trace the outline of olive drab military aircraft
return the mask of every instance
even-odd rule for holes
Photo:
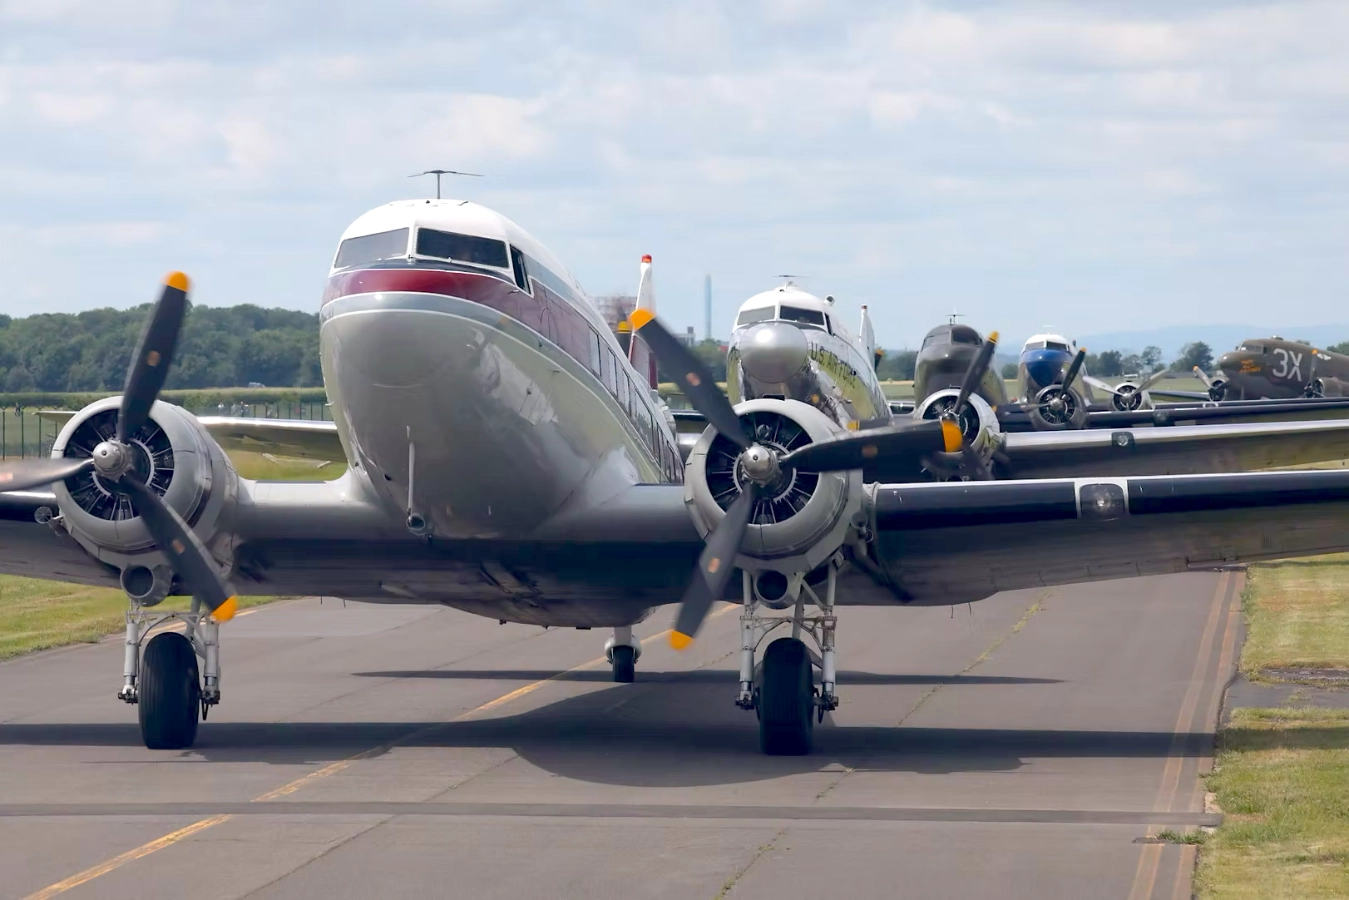
[[[390,203],[360,216],[340,237],[320,307],[320,348],[334,422],[200,418],[158,399],[187,307],[188,279],[169,275],[131,362],[124,393],[69,415],[48,459],[0,462],[0,571],[92,585],[120,585],[129,598],[120,699],[135,705],[147,747],[190,747],[207,710],[221,701],[222,646],[240,594],[319,594],[371,602],[442,604],[501,620],[549,626],[612,628],[606,647],[616,682],[633,681],[640,651],[631,629],[663,605],[678,604],[671,642],[687,647],[715,602],[741,604],[737,704],[758,714],[762,750],[773,755],[808,753],[815,724],[840,702],[837,634],[851,606],[945,605],[979,600],[1002,590],[1205,568],[1247,560],[1349,550],[1349,471],[1241,472],[1248,468],[1349,455],[1349,424],[1332,422],[1003,434],[990,404],[974,390],[986,376],[996,343],[983,339],[957,385],[934,391],[913,414],[891,415],[875,382],[868,327],[852,336],[828,301],[786,288],[757,297],[733,335],[737,402],[729,401],[698,361],[656,318],[649,265],[626,351],[559,259],[514,222],[475,203],[419,200]],[[265,483],[239,477],[224,451],[234,446],[344,461],[346,473],[327,483]],[[684,459],[669,414],[655,393],[653,356],[681,387],[707,425]],[[157,604],[170,594],[191,594],[191,610],[161,612]]]
[[[1245,340],[1236,348],[1221,355],[1217,364],[1219,375],[1210,376],[1197,366],[1193,371],[1208,387],[1208,395],[1212,400],[1234,399],[1238,400],[1349,397],[1349,356],[1317,348],[1304,342],[1275,337]]]

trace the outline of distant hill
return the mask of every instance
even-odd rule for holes
[[[1112,332],[1075,336],[1077,342],[1094,353],[1110,350],[1137,352],[1150,345],[1160,347],[1167,360],[1175,358],[1186,344],[1196,341],[1206,342],[1217,354],[1236,347],[1243,339],[1276,335],[1293,340],[1305,340],[1315,345],[1328,346],[1349,340],[1349,324],[1327,325],[1265,326],[1217,322],[1210,324],[1176,325],[1145,330]]]

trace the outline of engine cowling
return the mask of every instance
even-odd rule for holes
[[[862,502],[862,476],[860,471],[819,473],[790,471],[756,504],[735,565],[752,572],[778,572],[788,576],[813,571],[841,547]],[[735,445],[713,429],[708,427],[693,448],[686,462],[685,501],[701,535],[706,539],[747,484]],[[753,428],[757,441],[783,455],[804,445],[834,437],[842,430],[823,413],[813,407],[795,400],[761,399],[743,402],[734,408],[739,417]]]
[[[233,549],[229,528],[238,494],[238,477],[226,454],[189,411],[157,400],[145,425],[130,438],[136,472],[195,532],[218,562],[227,567],[232,561]],[[147,597],[157,602],[167,590],[163,573],[166,562],[127,496],[112,490],[91,469],[53,486],[65,530],[96,559],[122,570],[124,587],[132,594],[143,584]],[[81,410],[66,423],[53,445],[53,457],[89,458],[96,444],[114,434],[121,398],[99,400]]]
[[[1033,428],[1038,431],[1045,431],[1079,429],[1085,426],[1087,419],[1087,406],[1083,397],[1073,388],[1059,384],[1044,387],[1035,397],[1029,407],[1028,413]]]
[[[1137,383],[1126,380],[1116,385],[1111,397],[1111,404],[1116,411],[1125,412],[1136,411],[1144,406],[1145,396]]]
[[[993,407],[979,394],[971,392],[959,421],[965,443],[982,458],[986,467],[992,467],[995,454],[1002,447],[1003,439],[999,422]],[[914,411],[915,417],[923,419],[936,419],[954,407],[960,397],[957,389],[947,389],[931,393]],[[942,480],[957,475],[970,477],[971,473],[964,471],[961,453],[938,453],[933,456],[943,465],[942,470],[931,472],[934,477]]]

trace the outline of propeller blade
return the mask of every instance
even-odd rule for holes
[[[1138,386],[1138,391],[1141,392],[1145,391],[1160,380],[1166,374],[1167,370],[1164,366],[1159,368],[1150,375],[1143,379]]]
[[[212,611],[212,617],[221,622],[230,620],[237,612],[237,600],[229,592],[202,543],[175,511],[163,502],[159,495],[138,479],[128,476],[119,481],[119,487],[131,495],[138,512],[159,549],[167,556],[172,567],[191,590],[193,595]]]
[[[131,362],[123,393],[122,404],[117,424],[116,439],[123,444],[143,426],[166,378],[186,310],[187,294],[190,282],[187,276],[180,272],[174,272],[166,277],[161,295],[154,308]]]
[[[0,491],[20,491],[61,481],[95,465],[92,459],[74,459],[61,457],[51,458],[23,459],[0,463]]]
[[[734,561],[743,540],[754,505],[755,497],[753,490],[744,490],[732,505],[721,522],[708,537],[705,548],[700,556],[697,572],[685,591],[670,639],[671,645],[679,651],[690,646],[713,602],[724,598],[727,585],[735,569]]]
[[[968,368],[960,389],[959,395],[953,410],[956,416],[960,415],[968,401],[969,395],[975,390],[987,371],[996,349],[996,344],[999,336],[997,332],[991,332],[987,338]]]
[[[1193,369],[1194,374],[1203,382],[1205,386],[1211,388],[1213,383],[1212,380],[1202,368],[1198,366],[1194,366]]]
[[[1118,393],[1117,389],[1111,386],[1102,380],[1088,374],[1082,376],[1084,383],[1097,390],[1103,391],[1108,394],[1114,394]]]
[[[634,332],[641,334],[664,368],[679,386],[692,405],[720,434],[724,435],[742,450],[747,449],[751,442],[732,406],[705,365],[670,333],[664,327],[648,309],[636,309],[630,317]]]
[[[908,455],[922,456],[936,451],[955,452],[961,448],[960,428],[954,423],[938,420],[925,420],[912,425],[870,430],[804,446],[782,457],[779,462],[782,468],[811,472],[844,471],[863,468],[874,461]]]
[[[1071,388],[1073,382],[1082,368],[1087,352],[1086,348],[1080,348],[1069,367],[1066,373],[1062,383],[1065,387]]]

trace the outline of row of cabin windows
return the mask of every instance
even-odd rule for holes
[[[682,460],[666,439],[664,430],[660,426],[658,414],[650,398],[649,390],[639,376],[635,376],[630,367],[622,365],[613,351],[594,331],[589,332],[589,367],[632,420],[640,436],[644,439],[667,480],[676,481],[682,478]]]

